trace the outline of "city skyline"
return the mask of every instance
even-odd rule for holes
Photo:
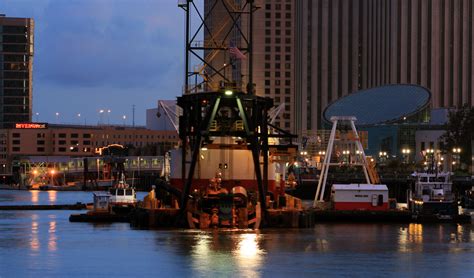
[[[146,109],[156,108],[158,99],[175,99],[181,92],[183,82],[184,24],[183,20],[176,20],[184,16],[175,1],[107,1],[95,0],[68,2],[56,0],[7,0],[0,3],[0,13],[10,17],[33,18],[35,22],[35,38],[33,72],[33,121],[60,123],[96,124],[98,123],[123,124],[125,115],[125,123],[131,126],[133,105],[135,106],[135,125],[145,125]],[[102,110],[108,112],[106,116],[99,112]]]

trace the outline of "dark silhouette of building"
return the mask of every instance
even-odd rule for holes
[[[0,128],[9,128],[14,127],[15,123],[24,122],[31,122],[32,118],[32,77],[34,25],[33,19],[27,18],[13,18],[0,15],[0,113]]]

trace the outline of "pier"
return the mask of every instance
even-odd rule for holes
[[[87,204],[79,203],[75,203],[77,204],[70,204],[48,205],[4,205],[0,206],[0,211],[3,210],[83,210],[87,208]]]

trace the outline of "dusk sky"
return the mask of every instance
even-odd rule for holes
[[[132,105],[136,105],[134,122],[138,125],[145,125],[145,109],[156,108],[158,99],[174,99],[180,94],[183,82],[184,46],[184,11],[179,8],[176,0],[0,0],[0,12],[10,17],[29,17],[35,20],[35,36],[33,76],[33,120],[42,122],[79,123],[96,124],[99,120],[99,110],[111,110],[109,118],[105,114],[101,121],[123,124],[122,116],[126,115],[126,124],[132,124]],[[60,113],[57,119],[55,112]]]

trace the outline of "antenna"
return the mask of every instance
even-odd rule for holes
[[[135,127],[135,104],[133,104],[132,107],[132,127]]]

